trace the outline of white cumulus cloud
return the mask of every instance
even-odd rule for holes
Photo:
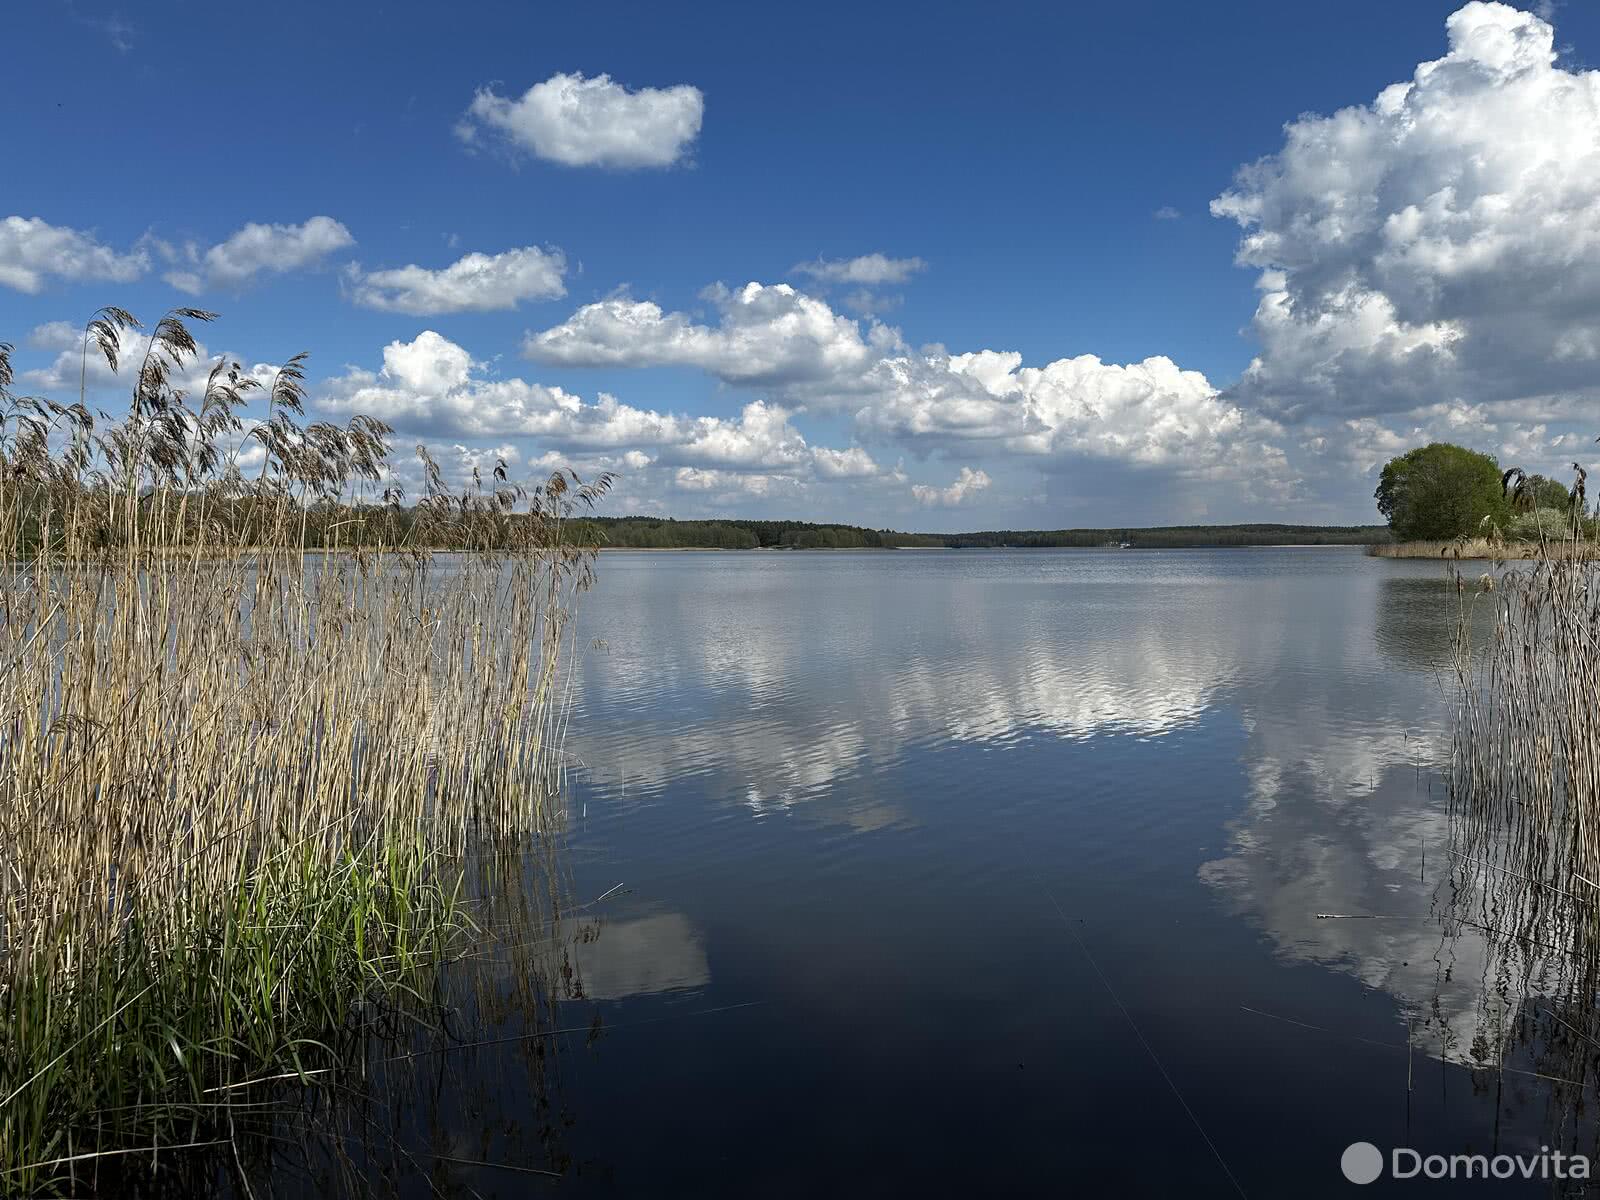
[[[804,484],[819,479],[869,479],[885,474],[860,446],[837,449],[809,445],[783,406],[760,400],[748,402],[736,418],[683,415],[633,407],[604,392],[591,402],[562,389],[518,379],[497,379],[465,349],[434,331],[424,331],[412,340],[391,342],[383,351],[383,366],[376,372],[353,367],[323,387],[319,407],[334,413],[364,413],[385,420],[403,431],[450,438],[526,437],[566,452],[607,455],[631,469],[657,466],[719,473],[708,478],[742,475],[781,476]]]
[[[687,313],[663,311],[656,303],[617,297],[583,306],[563,324],[528,336],[523,347],[525,355],[537,362],[565,366],[693,366],[730,383],[774,383],[804,380],[835,380],[866,368],[878,353],[854,320],[836,314],[825,302],[802,294],[788,284],[765,285],[752,282],[737,290],[713,289],[707,294],[720,311],[720,323],[714,327],[695,322]]]
[[[71,281],[102,281],[127,284],[139,278],[149,269],[149,255],[140,247],[123,254],[99,242],[91,233],[49,224],[39,217],[27,218],[14,215],[0,220],[0,285],[33,295],[41,291],[50,277]]]
[[[798,264],[793,269],[794,273],[808,275],[823,282],[871,286],[904,283],[913,275],[926,269],[926,263],[920,257],[892,258],[879,252],[853,258],[832,260],[820,259],[813,262]]]
[[[560,250],[526,247],[495,254],[469,253],[443,269],[429,269],[415,264],[400,268],[366,272],[353,265],[347,272],[353,300],[364,307],[413,315],[514,309],[520,301],[550,299],[565,295],[565,258]]]
[[[875,477],[882,473],[882,469],[865,450],[857,445],[840,450],[817,446],[812,451],[816,471],[820,477],[831,479]]]
[[[893,440],[946,454],[985,452],[1028,457],[1043,464],[1090,458],[1168,470],[1190,478],[1222,480],[1237,473],[1250,487],[1281,496],[1294,475],[1276,441],[1282,430],[1227,398],[1203,376],[1159,356],[1122,366],[1087,355],[1029,367],[1016,352],[985,350],[953,355],[940,348],[912,349],[893,329],[876,322],[858,323],[789,285],[751,283],[738,290],[712,289],[708,294],[720,310],[715,325],[625,296],[583,306],[566,323],[528,336],[523,349],[534,360],[564,366],[692,366],[730,384],[758,387],[781,406],[848,413],[863,438]]]
[[[1593,388],[1600,361],[1600,113],[1600,73],[1559,68],[1551,25],[1538,16],[1503,4],[1473,1],[1447,18],[1448,51],[1362,105],[1290,122],[1282,149],[1239,172],[1234,186],[1211,203],[1212,212],[1243,227],[1237,262],[1260,269],[1260,301],[1252,327],[1262,346],[1236,390],[1242,400],[1285,415],[1373,415],[1454,398],[1468,402],[1515,403],[1568,388]]]
[[[491,87],[479,89],[457,129],[458,136],[471,146],[487,133],[537,157],[570,166],[634,168],[668,167],[683,159],[700,130],[705,106],[701,91],[689,85],[631,90],[603,74],[588,79],[580,73],[558,73],[515,98],[502,96]]]
[[[189,294],[199,294],[208,290],[236,289],[249,283],[260,273],[280,274],[314,266],[331,254],[355,244],[346,226],[330,217],[318,215],[299,225],[248,223],[224,241],[204,249],[192,242],[180,247],[162,245],[162,249],[174,266],[164,277],[169,284]]]

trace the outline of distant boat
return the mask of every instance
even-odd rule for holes
[[[1118,548],[1126,550],[1132,548],[1132,542],[1123,541],[1118,544]]]

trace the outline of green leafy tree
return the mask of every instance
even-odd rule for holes
[[[1506,529],[1512,514],[1503,490],[1498,462],[1491,456],[1448,443],[1432,443],[1390,460],[1383,469],[1375,495],[1379,511],[1388,519],[1392,531],[1399,540],[1443,540],[1482,533],[1485,516],[1501,529]]]
[[[1533,498],[1533,507],[1540,509],[1553,509],[1566,510],[1569,502],[1569,492],[1565,485],[1556,480],[1548,478],[1540,474],[1536,474],[1529,477],[1526,484]]]

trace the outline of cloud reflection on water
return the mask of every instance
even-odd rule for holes
[[[586,999],[611,1000],[631,996],[705,987],[711,976],[702,937],[682,913],[668,912],[626,919],[608,919],[598,922],[567,922],[564,932],[580,931],[578,937],[569,937],[570,952]]]
[[[1370,671],[1329,675],[1310,714],[1303,703],[1287,710],[1275,701],[1270,681],[1247,700],[1249,798],[1243,815],[1230,826],[1229,852],[1201,867],[1201,877],[1225,895],[1232,909],[1261,929],[1281,957],[1340,970],[1402,1001],[1416,1046],[1457,1060],[1479,1031],[1484,1001],[1493,995],[1485,976],[1491,962],[1482,932],[1451,920],[1452,831],[1447,792],[1454,588],[1439,569],[1422,574],[1403,572],[1379,578],[1370,625]],[[1361,683],[1382,673],[1382,687]]]
[[[1201,877],[1285,959],[1323,964],[1394,995],[1419,1015],[1438,997],[1451,1037],[1467,1037],[1486,960],[1469,930],[1445,946],[1434,908],[1450,835],[1438,767],[1448,719],[1451,589],[1439,564],[1371,561],[1346,551],[1305,551],[1307,560],[1237,550],[1229,555],[1040,554],[886,564],[880,559],[813,561],[777,556],[733,570],[709,558],[689,569],[651,559],[648,577],[623,568],[606,573],[599,633],[609,645],[584,663],[585,706],[573,728],[597,795],[639,801],[682,785],[761,815],[790,812],[860,831],[912,826],[923,820],[917,799],[896,791],[899,768],[918,755],[967,744],[1026,754],[1036,742],[1166,737],[1217,718],[1238,723],[1244,788],[1224,853],[1200,867]],[[1379,919],[1317,919],[1330,911]]]
[[[915,819],[903,806],[852,805],[841,781],[883,769],[907,754],[954,743],[1012,744],[1031,737],[1086,739],[1109,735],[1158,737],[1197,722],[1231,672],[1230,649],[1219,637],[1217,613],[1203,604],[1151,605],[1152,592],[1131,600],[1147,617],[1127,621],[1128,594],[1115,576],[1076,578],[1070,604],[1051,576],[985,580],[980,566],[969,572],[916,572],[892,593],[868,582],[789,594],[778,585],[741,595],[749,580],[736,580],[725,595],[709,584],[666,602],[646,589],[612,588],[598,632],[608,645],[585,660],[584,693],[590,700],[573,723],[592,780],[613,795],[648,793],[687,779],[762,814],[809,802],[838,806],[837,818],[862,829]],[[1113,637],[1103,627],[1108,611],[1118,627]]]

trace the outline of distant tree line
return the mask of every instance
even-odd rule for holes
[[[927,548],[960,549],[1091,547],[1126,544],[1143,548],[1239,546],[1366,544],[1391,540],[1385,526],[1313,526],[1278,524],[1072,529],[1045,531],[998,530],[943,534],[922,534],[838,524],[744,519],[676,520],[670,518],[584,516],[567,521],[559,536],[567,544],[622,549],[666,549],[775,550]],[[456,519],[443,521],[437,504],[351,503],[323,500],[298,509],[306,549],[335,549],[375,538],[390,546],[445,550],[466,548],[461,539],[470,537],[475,549],[504,548],[514,542],[527,518],[485,502],[462,503],[445,499],[438,502],[461,511]],[[271,512],[257,496],[217,493],[202,503],[193,497],[188,505],[158,502],[158,492],[146,491],[140,510],[153,522],[181,520],[196,528],[163,532],[172,543],[196,540],[201,522],[244,546],[262,540]],[[48,505],[25,503],[24,525],[37,526]]]
[[[878,549],[914,545],[943,545],[941,539],[847,525],[767,520],[723,520],[687,521],[650,517],[593,517],[572,524],[572,536],[592,539],[599,545],[616,548],[817,549]]]
[[[1044,531],[991,531],[943,536],[942,543],[953,548],[1017,547],[1021,548],[1090,547],[1115,543],[1145,548],[1300,545],[1363,545],[1390,540],[1388,530],[1382,526],[1325,526],[1278,524],[1246,524],[1238,525],[1103,528]]]
[[[1390,540],[1384,526],[1320,526],[1277,524],[1072,529],[1048,531],[984,531],[948,534],[919,534],[846,525],[794,521],[734,520],[681,521],[651,517],[594,517],[572,522],[571,535],[614,548],[819,549],[974,548],[1063,548],[1129,544],[1134,547],[1161,548],[1240,546],[1366,544]]]

